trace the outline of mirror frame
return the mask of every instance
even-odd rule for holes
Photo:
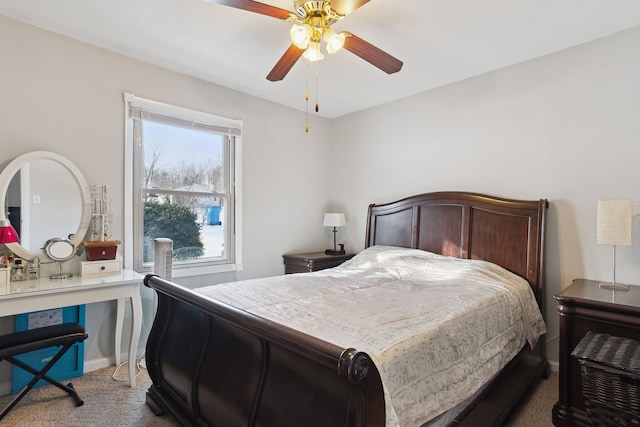
[[[11,181],[24,165],[33,160],[40,159],[49,159],[57,162],[67,169],[74,177],[78,185],[81,192],[82,202],[82,210],[80,222],[78,228],[71,241],[75,248],[79,247],[84,239],[90,223],[91,214],[90,209],[90,194],[88,185],[83,175],[77,167],[68,159],[56,153],[45,151],[34,151],[20,156],[16,158],[8,164],[0,174],[0,219],[6,219],[7,206],[6,205],[6,195]],[[19,243],[8,243],[4,245],[20,258],[31,260],[42,255],[25,248]],[[43,248],[46,242],[42,242]]]

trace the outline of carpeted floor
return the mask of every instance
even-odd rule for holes
[[[559,376],[557,372],[551,372],[549,378],[541,380],[535,385],[532,391],[520,404],[515,412],[507,423],[505,427],[546,427],[553,426],[551,417],[551,413],[553,406],[558,400],[558,392],[559,388],[558,383]]]
[[[112,378],[115,368],[111,367],[93,371],[71,381],[85,402],[82,407],[75,407],[73,400],[65,393],[51,385],[32,390],[0,423],[3,426],[19,426],[42,427],[56,426],[75,427],[118,427],[122,426],[159,427],[173,427],[178,425],[166,416],[157,416],[145,405],[145,394],[151,382],[144,368],[137,378],[136,388],[129,387],[126,366],[116,372],[116,382]],[[527,399],[523,401],[517,411],[508,423],[506,427],[551,427],[551,409],[557,399],[558,385],[558,373],[552,372],[549,379],[540,381]],[[3,407],[11,400],[11,396],[2,396],[0,400],[0,406]]]
[[[16,426],[45,427],[54,426],[77,427],[113,427],[128,426],[153,427],[173,427],[178,425],[167,416],[157,417],[145,403],[145,393],[151,383],[146,370],[142,369],[136,380],[136,387],[132,388],[129,386],[127,365],[116,371],[116,381],[112,378],[116,367],[109,367],[90,372],[81,377],[65,381],[64,383],[72,382],[84,402],[82,406],[76,407],[73,399],[60,389],[50,385],[31,390],[11,411],[0,423],[0,426]],[[0,406],[3,407],[11,400],[11,396],[3,396],[0,400]]]

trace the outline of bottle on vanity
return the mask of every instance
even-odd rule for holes
[[[10,280],[13,281],[21,281],[26,280],[27,276],[26,271],[26,266],[24,262],[21,258],[14,258],[13,263],[11,267]]]

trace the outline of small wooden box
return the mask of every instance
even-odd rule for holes
[[[85,241],[84,244],[86,248],[87,256],[88,261],[110,260],[114,260],[116,257],[118,244],[121,242],[117,241]]]

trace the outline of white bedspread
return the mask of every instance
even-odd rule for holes
[[[387,412],[387,426],[418,426],[463,401],[492,377],[519,351],[527,340],[532,347],[540,335],[547,331],[530,287],[525,280],[492,263],[446,257],[419,250],[374,245],[339,267],[317,272],[235,282],[195,289],[201,293],[252,313],[299,330],[345,348],[352,347],[369,354],[376,364],[383,380]]]

